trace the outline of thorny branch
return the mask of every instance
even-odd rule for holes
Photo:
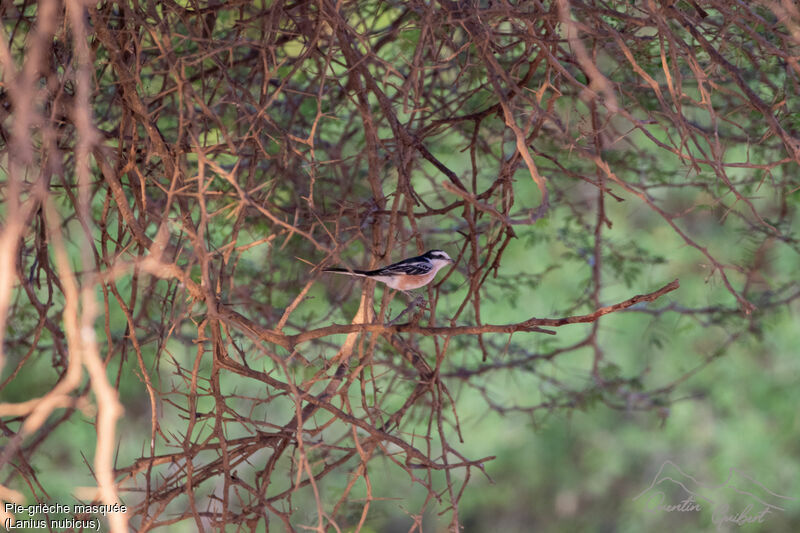
[[[461,391],[477,393],[499,414],[570,409],[586,394],[614,408],[654,409],[667,404],[672,392],[770,311],[800,300],[796,271],[780,272],[773,257],[796,257],[799,242],[791,232],[797,195],[800,15],[792,2],[659,1],[437,2],[103,2],[17,0],[0,4],[0,171],[3,200],[0,253],[0,391],[18,391],[3,397],[0,499],[48,501],[48,483],[36,471],[54,434],[84,416],[95,424],[96,446],[87,478],[98,487],[74,495],[86,501],[127,504],[131,512],[111,518],[112,530],[146,530],[188,521],[199,530],[282,526],[286,531],[360,529],[384,512],[374,469],[410,480],[428,496],[409,527],[420,532],[424,514],[445,509],[452,531],[464,524],[458,506],[472,474],[493,457],[465,458],[457,445],[468,438],[455,401]],[[671,312],[725,332],[726,340],[689,372],[630,394],[642,376],[608,378],[601,316],[624,310],[656,323]],[[424,290],[427,305],[398,324],[396,294],[321,276],[317,267],[338,264],[370,268],[435,247],[446,249],[458,262]],[[629,295],[701,269],[708,280],[721,284],[710,305],[684,304],[677,280],[647,294]],[[509,406],[487,393],[487,382],[507,371],[542,384],[525,403]],[[594,363],[584,370],[590,390],[576,390],[557,378],[556,359],[586,349],[594,351]],[[323,480],[349,475],[334,495]],[[120,400],[122,386],[138,388],[134,399]],[[357,310],[349,287],[362,288]]]

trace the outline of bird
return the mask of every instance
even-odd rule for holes
[[[339,268],[331,268],[323,269],[323,272],[333,273],[370,278],[383,283],[395,290],[408,291],[422,287],[431,282],[439,270],[454,261],[445,251],[433,249],[419,256],[408,258],[385,267],[369,271]]]

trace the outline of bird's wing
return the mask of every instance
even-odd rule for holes
[[[432,270],[433,266],[429,261],[409,260],[405,260],[374,271],[370,274],[379,275],[422,275],[427,274]]]

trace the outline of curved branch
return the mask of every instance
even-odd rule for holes
[[[534,332],[555,335],[554,331],[544,329],[540,326],[558,327],[570,324],[594,322],[604,315],[631,307],[639,303],[653,301],[662,296],[679,288],[679,280],[677,279],[657,290],[646,294],[636,295],[622,302],[600,308],[591,313],[560,318],[532,318],[515,324],[495,325],[435,327],[420,326],[415,323],[406,323],[393,325],[385,324],[336,324],[293,335],[286,335],[261,327],[235,311],[221,307],[219,311],[221,316],[236,325],[252,339],[265,340],[291,350],[299,344],[332,335],[359,332],[377,332],[382,334],[403,333],[414,333],[426,336],[437,336],[474,335],[488,333],[499,333]]]

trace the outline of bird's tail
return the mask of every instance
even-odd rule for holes
[[[329,268],[327,269],[323,269],[322,272],[335,273],[361,277],[365,276],[368,272],[361,270],[350,270],[342,268]]]

